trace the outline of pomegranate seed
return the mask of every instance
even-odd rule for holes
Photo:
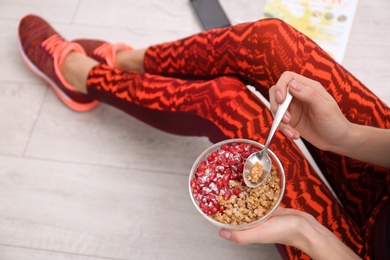
[[[230,146],[227,144],[225,144],[221,146],[221,149],[225,151],[229,151],[230,150]]]
[[[198,171],[201,170],[205,170],[207,168],[207,164],[206,161],[202,161],[199,165],[198,167]]]
[[[244,164],[241,163],[237,165],[237,172],[242,173],[244,168]]]
[[[218,208],[214,207],[211,207],[210,210],[211,215],[212,214],[216,214],[218,212]]]
[[[211,171],[215,171],[215,169],[217,165],[215,163],[211,163],[209,166],[209,168]]]
[[[242,157],[246,159],[247,158],[248,158],[251,153],[250,151],[245,151],[242,155]]]
[[[197,178],[205,176],[205,170],[198,170],[196,173],[196,177],[199,177]]]
[[[191,188],[193,188],[193,189],[197,187],[198,183],[197,183],[196,179],[192,179],[190,183]]]
[[[208,162],[212,162],[215,158],[215,156],[212,152],[207,158],[207,159]]]
[[[229,188],[229,184],[224,184],[222,188],[221,189],[222,194],[224,194],[230,190]]]
[[[235,194],[237,196],[241,193],[241,189],[239,188],[235,188],[232,190],[233,194]]]
[[[209,176],[210,180],[215,180],[215,179],[217,175],[218,174],[214,171],[213,171],[211,172],[210,172]]]
[[[206,197],[207,202],[210,202],[215,199],[211,194],[207,194]]]
[[[224,152],[222,155],[221,153],[219,157],[217,157],[216,162],[218,165],[223,165],[221,166],[225,165],[225,164],[227,160],[228,159],[224,156]]]
[[[226,170],[225,169],[223,166],[219,165],[220,166],[216,166],[215,170],[217,171],[215,172],[222,173]]]
[[[240,176],[236,173],[232,173],[230,177],[231,180],[237,180],[239,177]]]
[[[226,200],[226,201],[230,199],[231,195],[232,195],[230,191],[227,191],[223,196],[224,200]]]
[[[236,162],[234,158],[232,156],[230,159],[229,157],[228,164],[230,167],[234,166],[235,163],[236,165]]]
[[[223,179],[222,177],[222,182],[223,184],[227,184],[229,182],[230,178],[230,176],[228,175],[224,175]]]

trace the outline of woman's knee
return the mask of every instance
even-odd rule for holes
[[[232,96],[233,97],[237,95],[239,93],[246,90],[246,86],[239,78],[230,76],[222,76],[215,79],[216,86],[219,90],[221,94],[225,95],[228,94]]]
[[[287,31],[289,36],[294,35],[300,34],[299,33],[294,27],[282,20],[277,18],[268,18],[266,19],[259,20],[253,23],[253,32],[256,33],[260,33],[263,35],[281,36],[285,37]]]

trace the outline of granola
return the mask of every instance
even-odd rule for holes
[[[261,163],[257,162],[256,162],[250,172],[248,176],[248,180],[252,183],[255,184],[259,182],[263,173],[263,165]]]
[[[235,225],[239,225],[247,223],[250,223],[259,219],[266,215],[276,204],[281,194],[280,184],[280,180],[274,167],[273,166],[270,174],[262,185],[256,188],[250,188],[237,181],[230,181],[229,184],[231,188],[238,188],[243,191],[238,195],[232,195],[229,200],[224,200],[222,193],[218,198],[219,202],[221,206],[225,207],[225,211],[216,213],[211,216],[216,221],[226,224]]]

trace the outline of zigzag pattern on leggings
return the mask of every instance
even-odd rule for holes
[[[183,77],[191,76],[199,78],[229,74],[238,77],[246,84],[251,84],[266,96],[269,88],[273,85],[284,71],[293,71],[320,82],[336,100],[349,120],[356,123],[379,127],[390,128],[390,109],[360,82],[309,39],[281,21],[271,19],[257,22],[244,24],[228,28],[217,29],[199,34],[174,42],[152,46],[147,50],[145,58],[145,68],[147,72],[163,75],[171,75]],[[386,178],[388,170],[329,153],[312,149],[315,159],[332,181],[342,200],[352,215],[356,216],[356,221],[362,223],[368,218],[368,213],[379,200],[386,188]],[[375,170],[376,180],[359,185],[356,184],[358,174],[364,173],[364,179],[369,180]],[[345,188],[338,189],[336,183],[343,183]],[[356,186],[364,188],[354,191]]]
[[[284,71],[293,71],[320,82],[337,101],[342,111],[350,121],[360,124],[369,125],[377,127],[390,128],[390,109],[358,80],[312,41],[282,21],[274,19],[269,19],[205,32],[176,41],[152,46],[147,49],[144,65],[147,72],[170,76],[200,78],[223,75],[233,75],[241,79],[244,83],[255,86],[264,96],[268,96],[268,90],[277,80]],[[349,213],[361,227],[366,226],[370,215],[386,193],[390,191],[387,179],[389,170],[310,147],[311,153]]]
[[[272,116],[266,107],[246,87],[241,81],[233,77],[219,77],[208,81],[167,78],[162,76],[146,74],[126,73],[120,70],[111,68],[106,65],[99,65],[92,69],[88,78],[88,92],[90,96],[109,103],[133,115],[142,107],[157,112],[164,112],[158,117],[166,119],[168,115],[174,115],[174,121],[180,121],[176,116],[185,113],[205,118],[218,127],[226,138],[249,138],[264,143],[269,128],[272,123]],[[270,147],[284,163],[287,181],[286,194],[282,204],[286,206],[304,210],[314,216],[343,240],[350,241],[349,237],[357,238],[348,245],[358,252],[362,252],[360,230],[353,228],[352,220],[348,217],[327,188],[321,181],[292,141],[284,137],[281,133],[277,132]],[[174,133],[178,130],[166,121],[159,125],[149,120],[145,112],[141,112],[143,116],[140,119],[162,130]],[[301,251],[288,247],[288,251],[291,256],[305,257]],[[208,136],[210,130],[204,127],[202,135]],[[337,222],[329,222],[337,218]],[[172,123],[172,118],[168,121]]]
[[[103,65],[99,65],[90,71],[87,83],[88,95],[111,104],[155,127],[171,133],[190,135],[196,134],[210,136],[217,131],[220,138],[249,138],[264,143],[272,118],[270,113],[253,94],[246,89],[245,84],[252,85],[268,98],[268,89],[275,84],[282,73],[287,70],[293,71],[318,81],[335,97],[345,115],[353,122],[380,127],[389,128],[389,108],[374,95],[362,84],[309,39],[286,24],[278,20],[265,20],[253,23],[249,23],[202,33],[178,41],[152,46],[147,49],[145,59],[146,74],[128,73]],[[309,147],[310,151],[345,207],[341,207],[310,166],[294,143],[277,132],[270,147],[278,156],[285,167],[287,184],[283,205],[308,212],[329,229],[352,249],[363,257],[369,258],[367,250],[363,246],[368,242],[367,231],[375,218],[370,214],[388,190],[387,174],[389,170]],[[293,247],[283,247],[290,259],[304,259],[309,257]]]
[[[225,136],[233,137],[238,135],[241,136],[251,136],[256,139],[260,139],[264,135],[268,128],[268,123],[272,120],[272,116],[269,111],[260,105],[257,98],[251,93],[241,81],[233,77],[221,77],[208,81],[196,80],[192,81],[186,80],[169,78],[150,74],[126,73],[118,69],[113,69],[105,65],[98,65],[95,69],[91,71],[88,81],[88,91],[89,95],[93,95],[94,91],[104,92],[106,100],[108,95],[149,109],[174,113],[176,112],[193,114],[205,118],[210,121],[221,129]],[[255,129],[249,125],[247,127],[242,124],[243,116],[246,121],[255,120],[258,127]],[[100,94],[99,99],[105,101],[104,97]],[[174,133],[174,129],[170,130],[166,130]],[[258,129],[262,129],[259,133]]]

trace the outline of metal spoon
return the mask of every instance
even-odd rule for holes
[[[245,184],[251,188],[259,187],[268,176],[271,170],[272,163],[268,155],[268,147],[272,138],[284,115],[287,110],[292,99],[292,95],[290,93],[287,87],[287,94],[285,99],[283,103],[278,106],[266,143],[264,147],[261,151],[251,154],[247,159],[244,165],[243,175]],[[263,165],[263,172],[260,177],[259,181],[255,183],[248,179],[248,177],[256,162],[258,162]]]

